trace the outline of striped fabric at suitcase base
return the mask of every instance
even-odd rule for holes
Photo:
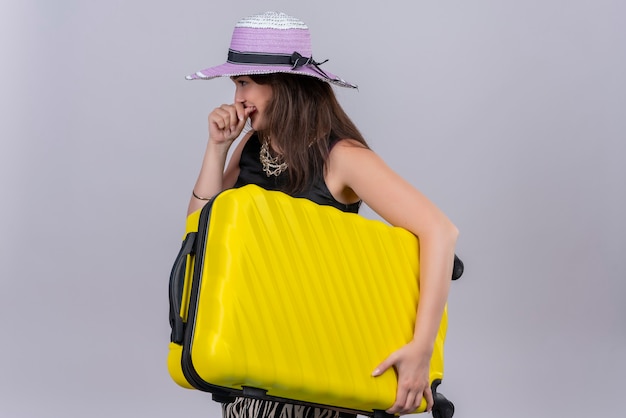
[[[406,230],[274,191],[267,191],[253,185],[221,192],[201,210],[188,216],[185,239],[173,267],[170,279],[170,319],[172,333],[167,367],[173,380],[182,386],[212,393],[215,400],[229,402],[237,395],[333,409],[346,414],[380,415],[395,402],[397,376],[392,369],[375,378],[370,375],[373,368],[391,353],[411,340],[419,292],[418,239]],[[443,316],[431,360],[430,376],[435,395],[434,417],[452,417],[454,405],[436,390],[443,377],[443,348],[447,324],[447,310]],[[417,412],[424,412],[426,404],[423,400]]]

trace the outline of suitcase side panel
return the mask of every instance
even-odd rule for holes
[[[167,359],[167,365],[168,371],[173,380],[179,385],[185,388],[194,389],[185,377],[181,365],[183,349],[182,344],[170,342]],[[195,254],[186,255],[186,260],[182,290],[180,297],[180,310],[178,314],[184,323],[187,323],[195,260]],[[190,233],[198,232],[199,221],[201,213],[201,208],[193,213],[189,214],[186,220],[184,240]]]
[[[169,350],[167,358],[167,363],[168,371],[172,379],[180,386],[189,389],[195,389],[187,380],[182,370],[181,363],[183,347],[182,345],[170,342],[169,346]]]

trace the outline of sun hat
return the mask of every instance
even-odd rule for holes
[[[288,73],[305,75],[314,77],[341,87],[356,88],[358,87],[319,67],[327,61],[317,62],[313,60],[309,28],[300,20],[284,13],[270,12],[251,16],[240,20],[235,26],[233,33],[226,63],[199,71],[186,77],[188,80],[261,74],[280,73]]]

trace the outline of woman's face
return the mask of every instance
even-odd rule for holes
[[[266,112],[272,97],[272,87],[268,84],[257,84],[248,76],[231,77],[236,86],[235,93],[235,102],[243,104],[244,108],[248,110],[252,129],[258,131],[267,128],[267,123]]]

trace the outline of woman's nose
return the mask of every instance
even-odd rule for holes
[[[234,98],[235,102],[239,103],[243,103],[245,100],[241,91],[237,88],[235,91],[235,96]]]

